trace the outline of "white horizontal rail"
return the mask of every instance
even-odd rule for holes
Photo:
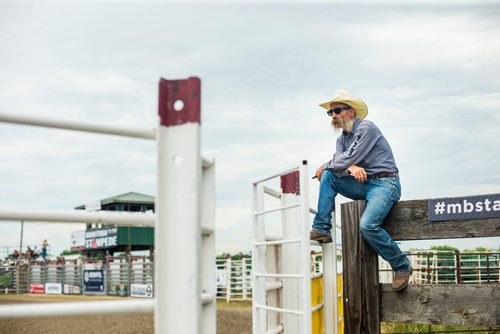
[[[259,273],[255,273],[256,278],[257,277],[276,278],[292,278],[299,279],[303,278],[303,276],[298,274],[286,274],[276,273],[278,274],[272,273],[262,273],[264,274]]]
[[[282,194],[279,192],[273,189],[266,186],[264,186],[264,191],[265,193],[278,199],[280,199]],[[309,212],[313,214],[317,214],[318,213],[317,210],[311,207],[309,207]],[[337,228],[341,229],[341,228],[340,224],[336,224]]]
[[[78,302],[56,303],[21,304],[0,306],[0,319],[7,319],[33,317],[61,317],[68,316],[95,315],[123,313],[150,313],[154,312],[154,299],[149,300],[113,301]]]
[[[12,220],[38,222],[63,223],[95,223],[119,225],[136,226],[140,225],[147,226],[154,226],[155,222],[155,214],[149,213],[111,212],[107,211],[96,211],[90,212],[74,210],[76,211],[40,211],[24,210],[20,211],[3,209],[0,208],[0,220]]]
[[[268,291],[281,289],[283,286],[283,282],[279,281],[274,281],[276,282],[266,282],[266,292]]]
[[[203,236],[207,236],[211,235],[214,231],[214,228],[211,226],[207,224],[202,224],[201,226],[202,234]]]
[[[299,243],[303,240],[301,239],[287,239],[285,240],[278,240],[262,242],[256,242],[255,245],[258,246],[264,246],[275,245],[286,244],[295,243]]]
[[[280,211],[293,208],[298,207],[302,204],[298,203],[296,204],[286,205],[281,207],[265,210],[257,212],[254,213],[255,216],[263,215],[269,213]]]
[[[275,235],[271,235],[267,234],[266,233],[265,238],[268,241],[272,241],[281,240],[282,238],[281,236]]]
[[[203,305],[206,305],[212,303],[214,301],[214,297],[213,294],[207,293],[202,293],[201,296],[201,300]]]
[[[96,133],[129,137],[148,139],[152,140],[156,139],[156,129],[141,129],[125,127],[104,125],[95,123],[88,123],[80,121],[76,121],[53,119],[30,116],[4,113],[0,113],[0,121],[3,122],[27,125],[61,129]]]
[[[324,304],[323,306],[323,303],[319,303],[321,304],[317,304],[316,306],[312,307],[311,312],[314,312],[322,308],[323,308]]]
[[[281,198],[282,193],[266,186],[264,186],[264,191],[265,193],[274,197],[278,199],[282,199]]]
[[[286,175],[293,172],[297,171],[300,169],[300,165],[297,165],[290,167],[281,171],[275,172],[275,173],[263,178],[257,180],[252,183],[254,185],[267,181],[280,176]]]
[[[206,158],[202,157],[202,168],[207,169],[208,169],[214,166],[215,162],[215,159],[211,158]]]
[[[257,304],[256,307],[258,309],[263,309],[276,312],[294,314],[299,315],[303,315],[303,312],[295,310],[281,308],[273,307],[262,305]]]
[[[277,334],[282,333],[284,329],[283,324],[282,326],[281,324],[276,327],[272,329],[267,331],[266,334]]]

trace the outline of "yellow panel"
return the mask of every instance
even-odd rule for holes
[[[311,306],[313,307],[319,304],[323,304],[323,281],[322,277],[318,277],[311,280]],[[323,308],[312,313],[312,325],[311,334],[319,334],[324,332]]]
[[[311,306],[313,307],[319,304],[323,303],[323,277],[318,277],[311,280]],[[320,334],[324,332],[324,315],[323,308],[312,313],[312,334]],[[338,310],[339,318],[343,317],[343,299],[341,296],[338,300]],[[342,294],[343,289],[342,286],[342,276],[340,273],[337,277],[338,294]],[[344,333],[344,322],[342,318],[338,325],[339,332],[340,334]]]
[[[343,297],[339,297],[341,298],[338,298],[338,311],[339,319],[342,318],[338,325],[339,334],[343,334],[344,332],[344,325],[343,314],[344,316],[343,307]],[[340,275],[337,275],[337,281],[338,293],[339,295],[343,293],[343,278],[342,274],[338,274]]]

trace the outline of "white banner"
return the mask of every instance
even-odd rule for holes
[[[81,293],[81,289],[79,285],[68,284],[64,284],[64,294],[79,294]]]
[[[62,294],[62,287],[61,283],[45,283],[45,294]]]
[[[143,297],[152,298],[153,296],[153,285],[151,284],[131,284],[131,296],[134,297]]]
[[[217,283],[217,286],[226,286],[227,284],[227,273],[225,269],[218,269],[216,273],[217,275],[216,279]]]
[[[85,247],[85,231],[73,231],[71,235],[71,250],[83,250]]]

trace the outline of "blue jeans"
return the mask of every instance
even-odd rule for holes
[[[398,201],[401,195],[401,188],[399,179],[395,177],[386,177],[378,179],[372,179],[368,180],[364,183],[358,182],[353,176],[342,177],[338,177],[335,172],[328,170],[324,170],[321,176],[319,197],[318,204],[318,214],[315,216],[312,228],[316,231],[326,234],[330,234],[332,214],[335,208],[335,198],[337,194],[356,200],[366,200],[366,207],[360,219],[360,231],[363,237],[370,246],[385,260],[390,264],[393,270],[398,271],[408,271],[410,262],[390,236],[381,226],[385,218],[394,204]]]

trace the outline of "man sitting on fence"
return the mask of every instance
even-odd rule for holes
[[[315,175],[320,182],[318,206],[318,212],[314,219],[310,239],[323,243],[331,242],[332,213],[335,209],[335,198],[337,194],[356,200],[366,200],[366,207],[360,219],[360,232],[369,245],[384,259],[388,261],[395,273],[392,285],[394,291],[403,290],[407,286],[412,270],[410,262],[385,230],[380,226],[392,207],[400,198],[400,184],[398,171],[392,151],[387,141],[378,128],[370,121],[364,120],[368,112],[366,104],[360,99],[343,90],[338,90],[333,99],[320,105],[327,110],[327,114],[332,117],[331,123],[334,128],[343,130],[336,142],[336,150],[331,160],[318,168]]]

